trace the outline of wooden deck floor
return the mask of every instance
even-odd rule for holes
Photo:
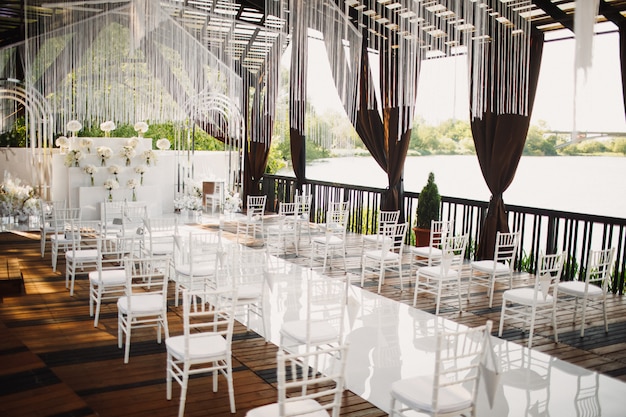
[[[138,332],[133,335],[130,364],[124,365],[121,351],[117,348],[116,309],[114,303],[103,306],[100,325],[96,330],[88,313],[88,283],[84,274],[76,278],[76,296],[71,298],[64,284],[65,262],[60,258],[58,273],[51,272],[49,250],[45,259],[40,258],[38,233],[0,233],[0,258],[17,259],[24,279],[24,294],[4,297],[0,308],[0,416],[174,416],[177,412],[179,391],[175,388],[172,402],[165,399],[165,347],[157,344],[151,331]],[[554,343],[548,323],[539,323],[533,348],[546,352],[559,358],[626,381],[626,303],[621,296],[613,296],[609,303],[610,333],[605,335],[600,315],[594,315],[583,340],[564,314],[559,321],[561,327],[559,343]],[[233,347],[237,416],[243,416],[251,408],[275,401],[275,362],[276,346],[266,343],[256,334],[237,323]],[[197,378],[190,385],[185,416],[229,416],[227,392],[223,379],[217,393],[212,392],[209,378]],[[493,309],[488,309],[485,293],[473,293],[464,313],[459,314],[456,308],[456,299],[446,300],[440,315],[470,325],[482,324],[488,317],[498,324],[500,296],[504,288],[497,288]],[[381,416],[387,414],[346,390],[342,416]],[[401,292],[398,277],[388,276],[383,287],[383,295],[404,303],[412,304],[412,287],[405,281],[405,291]],[[348,273],[358,279],[360,271],[360,238],[353,234],[348,249]],[[181,310],[173,306],[172,300],[169,321],[171,334],[181,333]],[[508,340],[523,343],[527,342],[520,331],[509,327],[503,336]],[[294,262],[308,265],[306,242],[297,258],[292,252],[284,255]],[[434,312],[433,300],[429,297],[420,297],[417,307]],[[515,286],[527,285],[530,276],[520,273],[515,279]],[[376,292],[377,282],[367,279],[365,288]],[[336,259],[332,273],[343,273]]]

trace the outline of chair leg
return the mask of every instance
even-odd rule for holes
[[[493,296],[495,288],[495,278],[492,277],[490,280],[489,295],[489,306],[490,310],[492,308],[493,300]]]
[[[556,300],[555,303],[552,308],[552,322],[554,337],[555,343],[558,343],[558,331],[557,326],[556,307]]]
[[[581,326],[580,338],[584,337],[585,323],[586,317],[587,301],[588,300],[584,299],[582,301],[582,311],[581,318],[582,316]]]
[[[603,307],[603,312],[605,329],[605,333],[609,334],[608,333],[608,325],[606,307],[606,303],[604,299],[602,303]]]
[[[535,321],[536,311],[536,310],[534,306],[531,310],[531,319],[529,328],[528,343],[528,348],[531,349],[532,347],[532,342],[533,338]]]
[[[501,337],[503,332],[504,320],[505,316],[506,304],[506,300],[503,299],[501,308],[500,321],[499,326],[498,337]]]
[[[184,364],[184,370],[182,378],[181,389],[181,393],[179,403],[179,408],[178,417],[183,417],[186,403],[186,397],[188,385],[189,375],[189,364]]]

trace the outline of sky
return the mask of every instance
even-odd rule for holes
[[[588,74],[584,98],[578,101],[579,116],[574,125],[574,53],[575,41],[571,39],[545,42],[538,88],[531,123],[535,124],[540,120],[545,121],[551,130],[569,132],[575,128],[579,131],[626,132],[626,122],[621,90],[618,37],[617,32],[594,36],[593,65]],[[435,124],[451,118],[467,120],[469,114],[466,57],[424,60],[421,71],[416,104],[416,115],[423,117],[428,123]],[[335,92],[322,42],[310,37],[309,81],[308,88],[309,99],[318,110],[330,109],[342,112],[341,104]]]

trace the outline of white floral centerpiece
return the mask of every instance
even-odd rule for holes
[[[82,125],[79,121],[75,120],[72,120],[67,123],[66,127],[68,131],[72,133],[72,137],[76,137],[77,132],[81,130],[82,129]]]
[[[108,170],[110,174],[114,175],[114,179],[117,181],[119,181],[118,174],[120,173],[121,169],[118,165],[112,165],[108,167]]]
[[[143,185],[144,174],[147,170],[146,166],[142,165],[139,165],[134,168],[135,173],[136,173],[140,175],[140,185]]]
[[[136,137],[132,137],[128,139],[127,138],[126,145],[131,147],[133,148],[136,148],[139,143],[139,139]]]
[[[147,123],[143,121],[142,121],[135,123],[134,128],[136,132],[138,132],[139,137],[143,137],[143,134],[146,133],[149,127]]]
[[[55,141],[55,145],[60,148],[61,154],[66,154],[69,149],[70,145],[69,140],[66,136],[59,136]]]
[[[94,184],[94,175],[97,171],[97,167],[91,164],[87,164],[83,169],[86,174],[90,175],[90,181],[92,187]]]
[[[136,153],[136,151],[134,147],[129,145],[124,145],[120,150],[120,154],[125,160],[126,166],[130,166],[131,164],[131,159],[135,157]]]
[[[134,178],[130,178],[132,179],[128,179],[126,186],[130,189],[132,190],[132,201],[137,201],[136,193],[136,189],[138,185],[137,180]]]
[[[80,148],[85,149],[87,154],[89,154],[91,153],[91,149],[93,145],[93,140],[89,138],[81,138],[79,142],[79,144]]]
[[[225,195],[224,208],[225,211],[230,213],[239,212],[241,209],[242,204],[242,200],[239,193],[234,191],[230,191]]]
[[[158,140],[157,139],[156,146],[159,150],[166,150],[170,149],[171,143],[170,145],[170,141],[166,138],[162,138]]]
[[[108,192],[108,201],[113,201],[112,194],[112,190],[120,188],[119,187],[119,183],[116,179],[110,178],[104,182],[104,188],[109,191]]]
[[[27,220],[28,216],[37,214],[39,207],[39,200],[32,186],[21,184],[21,179],[12,179],[9,174],[6,179],[0,184],[0,214],[3,216],[16,216],[21,221]]]
[[[101,162],[101,166],[106,166],[106,161],[111,158],[113,152],[111,148],[106,146],[99,146],[97,149],[97,153],[99,157]]]
[[[153,162],[155,166],[156,165],[157,159],[156,153],[152,150],[150,149],[143,152],[143,157],[147,166],[150,166]]]
[[[64,164],[68,167],[80,167],[79,163],[83,156],[82,152],[79,150],[75,149],[70,151],[67,153]]]
[[[111,131],[115,130],[116,126],[114,122],[109,120],[110,121],[106,121],[100,124],[100,129],[105,133],[105,137],[109,137]]]

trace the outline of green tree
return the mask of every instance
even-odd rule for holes
[[[613,152],[618,153],[622,153],[620,154],[626,155],[626,138],[618,138],[614,140],[613,145]]]

